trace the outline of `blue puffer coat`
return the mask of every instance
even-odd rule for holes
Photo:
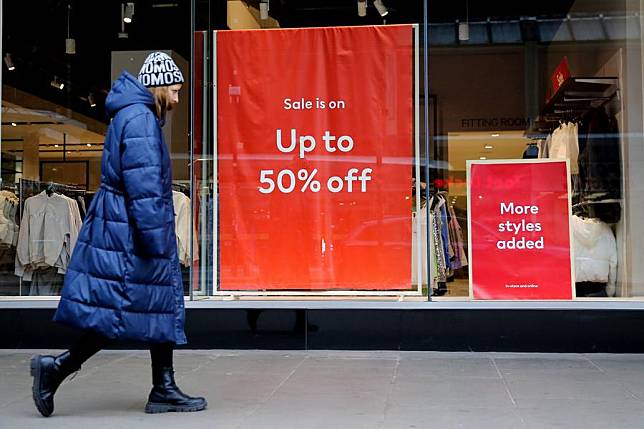
[[[93,330],[113,339],[124,339],[158,342],[187,343],[184,331],[184,300],[175,236],[171,162],[154,109],[153,96],[138,80],[126,71],[114,83],[106,101],[106,109],[113,118],[106,137],[102,159],[101,186],[90,205],[68,268],[60,302],[53,320],[80,328]]]

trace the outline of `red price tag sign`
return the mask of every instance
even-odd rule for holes
[[[486,162],[470,161],[468,167],[470,278],[470,294],[475,299],[504,299],[567,300],[573,298],[573,277],[571,252],[570,209],[570,186],[567,161],[527,160]]]

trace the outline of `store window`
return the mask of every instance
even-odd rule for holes
[[[405,271],[406,281],[388,291],[404,300],[427,299],[556,299],[640,297],[642,276],[636,256],[642,252],[634,238],[639,232],[638,148],[641,143],[642,111],[641,11],[639,3],[627,1],[505,2],[427,2],[428,22],[423,21],[423,2],[382,1],[294,2],[228,2],[226,32],[196,34],[196,52],[212,52],[215,61],[203,65],[204,79],[215,79],[218,92],[195,97],[208,114],[198,120],[203,129],[203,149],[193,156],[205,160],[198,180],[205,199],[199,210],[199,233],[204,253],[200,289],[205,295],[378,295],[389,281],[383,272]],[[295,113],[285,116],[271,106],[270,95],[283,100],[285,87],[291,100],[301,100],[296,81],[305,78],[311,95],[327,97],[338,69],[321,67],[320,56],[332,58],[337,68],[346,58],[312,42],[304,49],[293,43],[302,33],[291,29],[309,29],[328,42],[328,29],[337,32],[371,26],[386,32],[389,27],[417,24],[409,56],[420,59],[417,75],[389,77],[386,66],[362,73],[347,60],[344,72],[367,99],[381,94],[367,85],[371,76],[379,80],[392,100],[409,84],[415,92],[407,99],[413,115],[395,115],[395,121],[410,121],[413,139],[405,169],[411,184],[399,193],[410,198],[404,214],[382,211],[360,215],[361,200],[334,201],[319,197],[294,206],[290,186],[307,184],[315,168],[323,188],[329,175],[315,149],[303,148],[297,164],[275,145],[276,124],[289,130],[308,123]],[[522,200],[518,210],[506,200],[501,207],[512,212],[509,227],[486,223],[467,194],[473,181],[467,170],[478,165],[505,165],[517,161],[509,175],[530,168],[534,177],[517,187],[532,194]],[[486,272],[483,283],[498,276],[503,293],[486,295],[481,282],[473,278],[488,257],[472,250],[481,244],[480,228],[486,231],[482,240],[497,244],[508,258]],[[398,50],[384,44],[361,44],[347,35],[343,54],[354,57],[372,48],[375,55],[389,53],[390,67]],[[362,107],[361,114],[379,122],[370,126],[390,139],[405,131],[391,131],[377,107]],[[367,139],[367,155],[379,167],[387,156],[377,152],[379,138]],[[342,120],[326,114],[313,116],[314,128],[342,124]],[[328,213],[345,210],[358,225],[345,231],[343,214],[336,219]],[[371,201],[387,200],[385,186],[372,190]],[[549,185],[543,179],[549,168],[564,175]],[[267,42],[275,31],[285,35],[277,49]],[[363,281],[364,290],[342,277],[348,271]],[[270,68],[276,65],[289,75],[286,84]],[[229,40],[245,45],[246,52],[230,50]],[[272,231],[261,226],[280,221],[283,227]],[[550,274],[554,290],[551,296],[544,283]],[[352,247],[364,260],[342,252]],[[270,200],[256,188],[271,189]],[[259,127],[268,127],[273,134],[256,132]],[[261,167],[256,157],[272,160]],[[397,258],[391,250],[398,247],[404,250]],[[504,238],[517,224],[521,230]],[[247,78],[235,83],[236,73]],[[314,214],[305,209],[317,203]],[[242,116],[244,127],[234,123]],[[246,36],[256,43],[243,44]],[[406,226],[396,230],[396,221]],[[426,52],[429,66],[423,67]]]
[[[190,5],[185,2],[86,2],[72,0],[64,1],[2,2],[2,143],[1,148],[2,174],[0,204],[0,296],[56,296],[60,294],[64,274],[71,249],[71,239],[78,231],[83,218],[101,181],[101,159],[104,139],[109,123],[105,110],[105,99],[113,82],[124,69],[136,76],[148,52],[159,50],[168,53],[180,67],[187,80],[180,93],[181,105],[169,116],[163,135],[172,157],[175,190],[184,210],[178,214],[178,224],[185,225],[181,241],[186,243],[190,240],[191,210],[189,118],[190,70]],[[37,210],[26,213],[25,207],[35,207],[33,202],[44,197],[64,199],[70,202],[68,211],[55,214],[75,220],[71,225],[42,228],[39,233],[27,225],[42,223],[44,214]],[[189,293],[191,260],[188,244],[183,244],[184,290]]]
[[[58,267],[40,267],[26,278],[16,259],[25,200],[41,193],[56,192],[87,206],[100,182],[102,144],[109,121],[105,118],[104,101],[111,82],[123,68],[135,72],[147,52],[158,49],[170,54],[191,79],[181,92],[183,102],[163,131],[173,158],[175,191],[184,216],[182,248],[186,295],[216,299],[244,296],[289,296],[397,299],[404,301],[458,299],[588,299],[639,298],[644,296],[644,268],[639,263],[642,195],[640,162],[643,130],[641,4],[634,1],[573,0],[554,2],[346,0],[260,1],[136,2],[3,2],[2,135],[2,215],[0,219],[0,295],[49,296],[60,293]],[[487,216],[484,202],[498,198]],[[545,293],[551,285],[561,295]],[[27,24],[16,17],[31,15]]]
[[[641,273],[637,261],[642,246],[628,237],[636,237],[639,230],[637,208],[641,199],[638,159],[641,142],[642,76],[640,5],[635,2],[596,2],[577,0],[549,5],[542,2],[523,2],[510,8],[500,2],[470,2],[469,9],[444,7],[434,3],[437,12],[430,16],[429,30],[452,26],[451,37],[430,38],[429,58],[430,91],[437,97],[438,129],[434,158],[446,162],[447,168],[436,170],[432,180],[438,192],[443,192],[459,218],[470,220],[470,226],[482,221],[480,213],[468,210],[476,201],[468,201],[468,160],[498,163],[517,159],[539,161],[568,160],[570,211],[571,275],[558,277],[560,285],[572,278],[572,298],[641,297]],[[498,276],[513,291],[495,295],[510,299],[527,296],[516,288],[535,288],[534,283],[547,279],[554,268],[546,259],[558,249],[547,245],[545,250],[531,250],[540,256],[526,263],[512,264],[514,256],[531,251],[523,249],[506,250],[507,259],[482,277]],[[446,270],[445,283],[440,272],[435,276],[440,296],[472,296],[464,284],[487,281],[470,278],[495,252],[482,251],[471,258],[472,270]],[[497,224],[489,223],[495,243],[503,235]],[[468,242],[474,246],[485,246],[482,233]],[[539,197],[536,193],[530,204],[538,204]],[[560,223],[568,220],[565,213],[559,216]],[[538,237],[537,232],[517,235]],[[529,188],[532,184],[524,182],[519,187]],[[531,216],[538,221],[543,214]]]

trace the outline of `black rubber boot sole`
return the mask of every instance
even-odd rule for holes
[[[145,413],[152,414],[172,412],[195,412],[204,410],[207,406],[207,402],[205,400],[204,403],[199,405],[193,406],[189,406],[177,405],[162,403],[148,402],[145,407]]]
[[[40,397],[39,391],[40,387],[40,380],[41,374],[40,361],[41,355],[36,355],[31,358],[30,369],[30,374],[34,378],[32,386],[32,394],[35,406],[44,417],[48,417],[53,413],[49,411]]]

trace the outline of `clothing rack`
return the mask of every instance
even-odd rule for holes
[[[618,203],[622,203],[623,200],[619,199],[607,199],[603,200],[588,200],[577,203],[573,205],[572,206],[573,209],[581,207],[588,205],[597,204],[607,204]]]
[[[534,122],[534,127],[525,134],[530,138],[534,133],[550,133],[560,122],[580,122],[591,109],[602,107],[613,104],[615,109],[619,108],[618,103],[611,103],[619,99],[619,77],[571,77],[564,82],[559,89],[546,103],[539,116],[538,120]]]
[[[191,197],[190,187],[188,184],[177,182],[173,182],[172,185],[172,190],[183,193],[184,194],[189,197]]]
[[[76,196],[84,197],[87,191],[84,187],[73,185],[61,184],[53,182],[43,182],[38,180],[24,179],[19,179],[18,188],[18,194],[20,205],[19,216],[22,216],[24,208],[24,202],[26,199],[49,189],[53,192],[59,193],[71,197],[78,197]]]
[[[80,192],[84,193],[87,191],[84,187],[76,185],[62,184],[54,182],[44,182],[36,180],[26,179],[19,179],[19,189],[29,188],[34,189],[38,189],[38,192],[41,192],[49,188],[61,193],[68,192]]]
[[[554,133],[561,124],[568,123],[575,123],[582,129],[589,125],[600,112],[613,117],[621,110],[620,98],[619,77],[573,77],[566,80],[555,94],[546,103],[533,127],[526,132],[526,136],[547,138],[547,134]],[[582,214],[600,218],[608,223],[614,223],[620,216],[620,210],[623,200],[616,198],[597,199],[588,194],[587,186],[580,183],[584,178],[578,176],[575,169],[572,176],[572,209],[574,214]]]

